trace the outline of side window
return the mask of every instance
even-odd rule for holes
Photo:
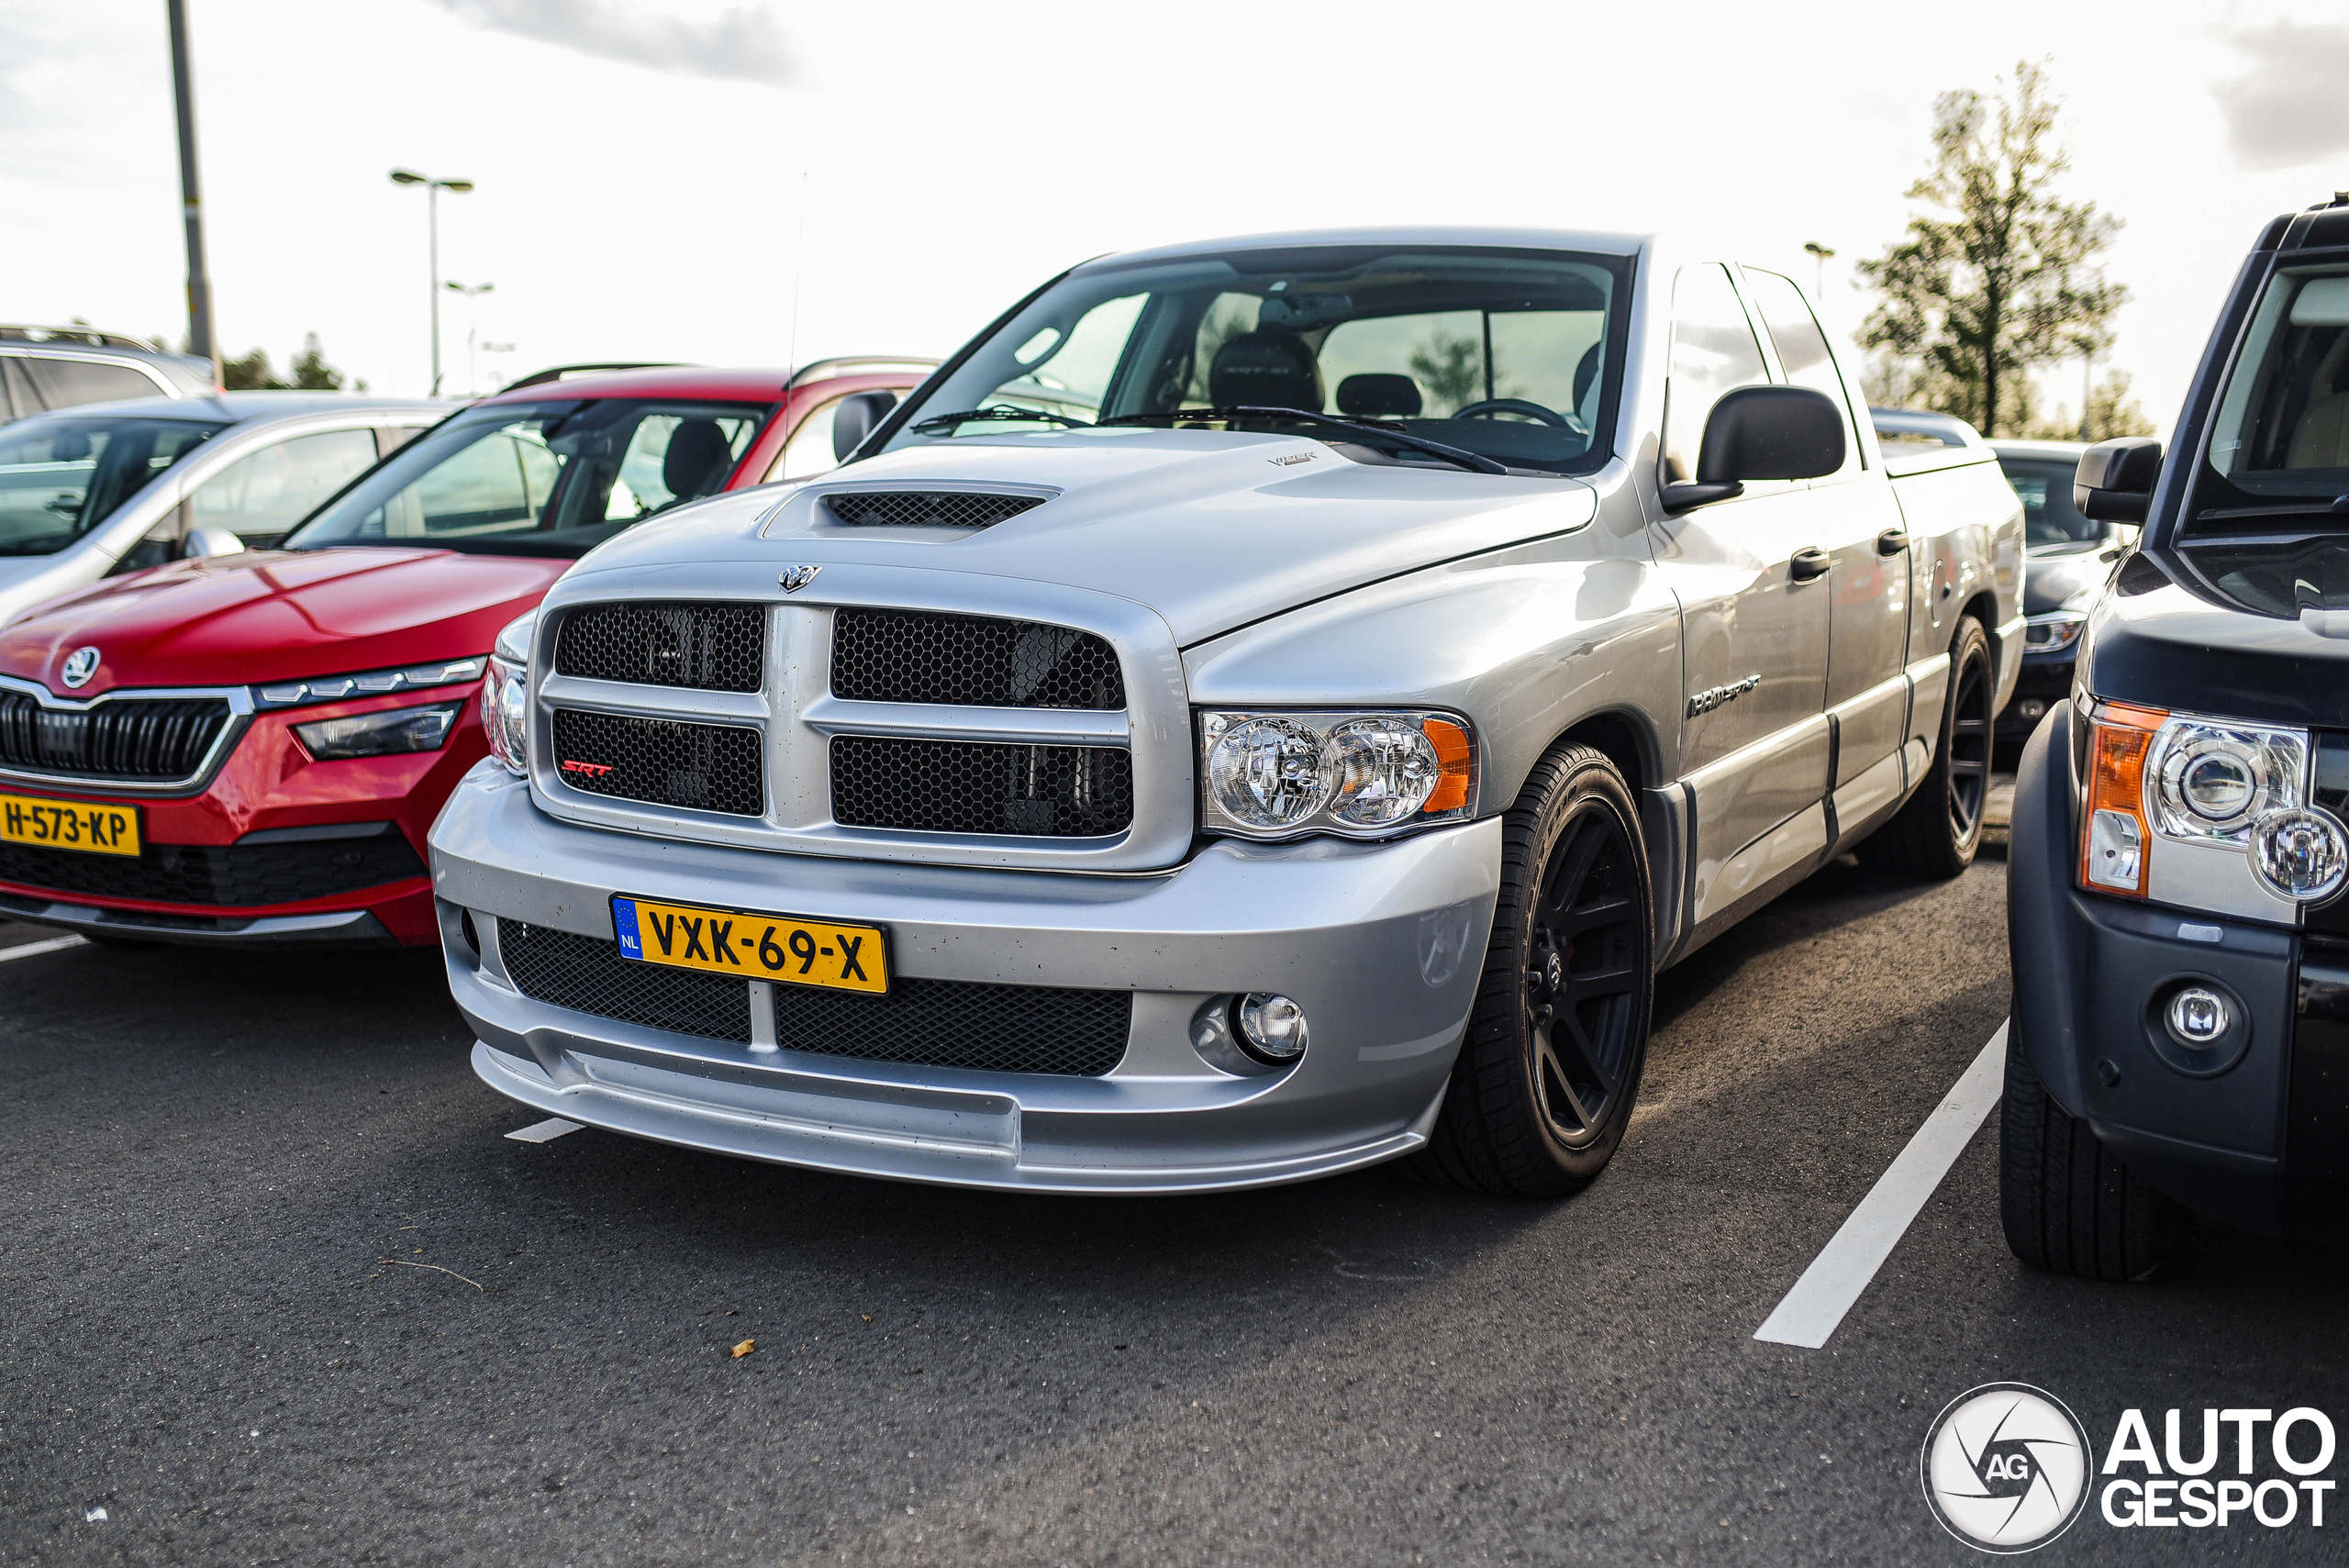
[[[407,502],[414,515],[402,517],[387,530],[394,538],[498,532],[535,526],[551,494],[561,466],[534,430],[498,431],[469,446],[426,473],[394,503]]]
[[[832,436],[835,419],[844,398],[834,398],[809,411],[787,440],[765,477],[770,482],[810,477],[839,465],[833,452]]]
[[[1743,271],[1749,295],[1758,308],[1789,384],[1824,393],[1843,413],[1846,430],[1846,470],[1856,466],[1863,448],[1854,437],[1850,406],[1825,335],[1796,284],[1782,275],[1749,269]]]
[[[25,370],[14,356],[0,357],[0,409],[12,408],[15,417],[26,417],[43,410],[44,405]]]
[[[421,434],[429,426],[396,426],[379,428],[376,433],[380,455],[387,457]]]
[[[1706,417],[1721,395],[1741,386],[1767,383],[1766,372],[1752,326],[1723,267],[1713,262],[1682,268],[1673,296],[1675,319],[1664,437],[1664,466],[1666,482],[1695,480]]]
[[[78,360],[39,358],[32,361],[44,386],[50,406],[61,407],[89,403],[162,395],[159,387],[141,372],[128,365]]]
[[[321,432],[295,438],[248,454],[199,485],[189,498],[189,526],[222,528],[246,538],[274,540],[377,459],[373,433],[365,428]]]

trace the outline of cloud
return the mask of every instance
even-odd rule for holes
[[[660,71],[781,86],[792,74],[792,61],[774,17],[763,8],[730,7],[708,22],[636,13],[608,0],[437,0],[444,8],[476,27],[505,32],[592,56]]]
[[[2213,92],[2228,122],[2231,140],[2240,160],[2251,169],[2280,169],[2297,166],[2349,148],[2349,26],[2285,22],[2238,33],[2229,41],[2248,59],[2253,70],[2243,78],[2214,85]]]

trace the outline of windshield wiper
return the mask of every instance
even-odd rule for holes
[[[1466,470],[1491,474],[1507,474],[1509,471],[1504,464],[1476,453],[1419,437],[1373,421],[1352,419],[1288,407],[1241,406],[1213,406],[1124,415],[1099,421],[1104,426],[1177,421],[1184,419],[1278,419],[1350,432],[1357,436],[1367,434],[1405,448],[1432,455]]]
[[[920,432],[966,422],[998,421],[1050,421],[1070,428],[1091,428],[1086,421],[1055,414],[999,404],[971,410],[931,416],[914,422],[912,428]]]

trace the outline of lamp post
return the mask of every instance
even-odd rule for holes
[[[1815,281],[1814,298],[1823,305],[1823,270],[1825,261],[1837,254],[1834,249],[1814,242],[1806,242],[1803,248],[1806,252],[1813,257],[1815,261]]]
[[[212,291],[206,261],[194,113],[191,64],[184,0],[168,0],[167,16],[173,71],[187,263],[187,294],[190,352],[210,361],[212,383],[217,388],[222,379],[221,358],[214,329]]]
[[[437,197],[441,189],[462,195],[475,188],[470,180],[433,178],[409,170],[396,169],[389,172],[392,182],[403,185],[421,185],[427,188],[431,281],[430,298],[431,337],[431,396],[439,396],[441,384],[439,297],[440,291],[437,254]]]
[[[479,295],[494,291],[495,284],[485,283],[475,285],[465,285],[450,280],[441,286],[466,297],[468,304],[468,396],[479,395],[475,354],[477,326],[473,303]]]

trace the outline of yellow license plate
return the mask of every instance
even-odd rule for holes
[[[623,957],[656,964],[785,983],[885,995],[888,981],[885,931],[878,928],[818,921],[792,917],[669,904],[616,895],[611,901],[616,936]]]
[[[139,811],[133,806],[54,800],[0,794],[0,841],[90,852],[136,857],[140,853],[141,840]]]

